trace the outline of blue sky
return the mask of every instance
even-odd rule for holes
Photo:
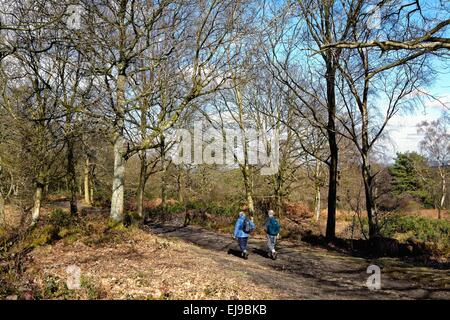
[[[450,64],[438,61],[433,64],[437,74],[433,75],[434,80],[428,88],[422,88],[437,97],[447,105],[447,109],[438,102],[424,97],[423,106],[418,107],[414,112],[404,113],[399,113],[392,118],[387,128],[390,136],[390,140],[386,146],[388,153],[394,157],[396,152],[419,151],[418,145],[423,136],[417,133],[417,124],[425,120],[435,120],[441,116],[444,110],[450,110]]]
[[[450,112],[450,61],[447,56],[439,60],[434,55],[429,55],[427,59],[433,59],[433,68],[435,72],[432,83],[427,87],[422,89],[436,97],[439,97],[440,101],[446,104],[445,106],[431,99],[423,98],[424,105],[419,108],[412,113],[396,114],[389,124],[387,129],[389,130],[391,142],[386,145],[388,153],[395,157],[395,152],[419,151],[419,142],[423,136],[417,133],[417,124],[425,120],[434,120],[439,118],[444,111]],[[444,8],[448,9],[449,1],[428,0],[422,3],[423,12],[440,20],[448,18],[448,11]],[[450,37],[450,29],[446,29],[442,36]]]

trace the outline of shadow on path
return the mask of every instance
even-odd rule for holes
[[[436,270],[416,267],[392,258],[374,259],[367,259],[349,256],[308,245],[303,243],[295,244],[285,241],[280,241],[277,246],[278,260],[272,260],[267,256],[266,242],[264,238],[251,237],[248,243],[250,255],[248,260],[242,259],[236,241],[229,235],[220,234],[195,226],[184,226],[149,223],[141,227],[146,231],[166,237],[178,238],[214,252],[211,257],[216,260],[220,260],[229,255],[249,266],[242,271],[246,273],[258,282],[263,281],[267,284],[289,294],[286,298],[305,299],[431,299],[450,299],[450,274],[448,270]],[[367,267],[372,264],[380,265],[382,276],[382,290],[369,291],[365,284],[368,278]],[[262,267],[256,271],[255,265]],[[224,264],[230,263],[223,260]]]

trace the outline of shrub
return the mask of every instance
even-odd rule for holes
[[[87,298],[87,299],[92,300],[104,299],[105,298],[107,294],[106,293],[101,286],[101,285],[96,283],[91,279],[85,276],[82,276],[80,280],[81,288],[86,292]]]
[[[41,246],[52,243],[59,238],[58,233],[58,229],[57,229],[52,225],[45,225],[44,227],[40,228],[36,228],[32,231],[30,239],[30,244],[28,245],[32,248],[35,248]]]
[[[96,191],[94,194],[93,204],[92,205],[96,207],[109,207],[111,203],[111,189],[108,187],[110,186],[106,186],[98,185]]]
[[[78,224],[75,216],[73,216],[68,212],[61,209],[54,209],[47,219],[40,222],[31,229],[24,242],[25,246],[33,248],[53,243],[53,242],[70,236],[74,242],[77,235],[82,234],[83,230]]]
[[[108,228],[112,230],[122,231],[126,231],[126,226],[121,222],[114,221],[113,219],[109,219],[108,222]]]
[[[71,296],[72,292],[67,288],[65,281],[57,277],[51,276],[47,276],[44,283],[43,294],[43,298],[46,299],[67,299],[74,298]]]
[[[282,229],[280,233],[280,237],[284,239],[289,238],[292,236],[291,232],[290,230]]]
[[[382,235],[386,237],[395,237],[399,238],[403,234],[407,234],[419,241],[424,242],[431,242],[446,251],[450,250],[450,221],[446,220],[436,220],[420,216],[396,214],[386,218],[385,222],[381,230]]]
[[[171,213],[178,213],[184,211],[185,208],[183,204],[178,202],[171,204],[167,204],[166,207],[166,212]]]
[[[69,226],[74,223],[75,218],[68,212],[58,208],[58,209],[53,210],[48,220],[48,223],[56,227],[65,227]]]
[[[234,204],[227,206],[218,203],[212,202],[205,204],[198,202],[192,202],[194,201],[183,204],[178,202],[167,204],[164,209],[160,204],[149,212],[153,215],[166,213],[173,214],[183,212],[186,210],[192,210],[199,211],[201,210],[209,214],[219,216],[236,216],[241,209],[238,205]]]
[[[398,208],[396,208],[402,212],[414,212],[418,211],[422,208],[422,204],[418,202],[415,198],[408,194],[403,194],[399,196],[398,197]]]

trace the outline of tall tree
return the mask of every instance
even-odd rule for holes
[[[429,122],[423,122],[418,125],[418,131],[424,134],[423,138],[420,142],[421,151],[425,154],[432,168],[436,168],[439,178],[437,194],[435,205],[438,211],[438,218],[441,219],[441,213],[444,208],[447,195],[447,182],[449,173],[450,159],[450,134],[449,130],[450,126],[450,118],[444,115],[443,117],[437,120]]]
[[[408,153],[397,153],[397,157],[394,164],[389,168],[389,172],[393,178],[392,184],[394,194],[399,195],[403,195],[408,194],[426,203],[430,202],[429,194],[424,186],[424,182],[419,171],[421,167],[426,166],[426,158],[415,152]]]
[[[323,128],[327,137],[329,152],[329,157],[326,162],[328,166],[328,210],[326,234],[327,239],[333,239],[335,235],[337,195],[338,159],[339,153],[337,119],[338,107],[336,103],[336,75],[338,66],[343,50],[339,48],[331,48],[325,51],[319,51],[323,46],[345,40],[351,35],[354,18],[358,17],[364,1],[354,1],[346,3],[330,0],[299,0],[294,3],[288,2],[287,6],[274,13],[269,25],[279,24],[275,31],[275,36],[273,29],[267,31],[266,41],[270,44],[269,50],[265,52],[277,79],[291,90],[299,102],[299,112],[310,118],[313,125]],[[310,72],[318,72],[323,75],[322,83],[314,83],[305,74],[301,80],[296,71],[303,68],[306,74]],[[319,53],[320,61],[309,59],[304,52]],[[303,62],[307,67],[298,64]]]

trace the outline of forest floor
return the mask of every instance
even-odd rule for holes
[[[40,293],[28,293],[33,298],[64,299],[361,299],[450,299],[450,271],[419,266],[393,258],[366,259],[352,256],[301,242],[280,241],[278,245],[279,256],[276,261],[266,258],[265,239],[261,236],[252,237],[249,242],[250,257],[246,261],[238,256],[237,245],[230,235],[218,233],[196,226],[183,227],[179,223],[134,225],[124,230],[111,232],[104,228],[107,223],[107,214],[97,214],[91,214],[90,232],[74,239],[64,238],[53,243],[37,247],[27,254],[21,277],[21,286],[18,293],[8,297],[23,299],[31,287],[40,289]],[[372,291],[366,287],[367,267],[374,264],[381,268],[381,290]],[[67,269],[71,265],[81,269],[81,288],[77,290],[68,290],[65,285],[68,276]]]
[[[334,252],[299,242],[279,241],[278,246],[278,260],[267,259],[266,242],[263,237],[251,238],[249,242],[250,255],[248,260],[243,260],[239,257],[238,246],[230,236],[220,234],[194,226],[183,227],[179,226],[158,225],[154,224],[144,227],[150,232],[169,239],[182,239],[187,242],[195,245],[198,249],[207,250],[207,254],[224,268],[236,269],[248,275],[253,283],[267,285],[278,293],[271,298],[310,299],[450,299],[450,270],[441,270],[424,267],[420,267],[392,258],[365,259]],[[368,276],[367,267],[374,264],[381,268],[381,290],[370,291],[365,284]],[[211,270],[212,274],[221,270]]]

